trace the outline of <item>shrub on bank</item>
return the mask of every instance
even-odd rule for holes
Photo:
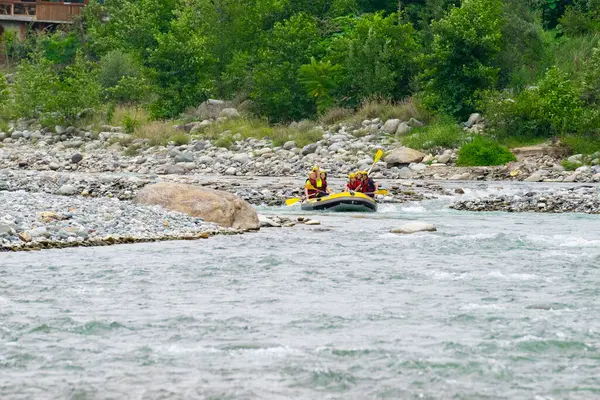
[[[481,136],[476,136],[472,142],[466,144],[461,147],[458,154],[457,165],[460,166],[489,166],[502,165],[512,161],[516,161],[516,157],[511,153],[509,149],[495,141]]]
[[[416,149],[427,150],[438,147],[447,148],[456,148],[461,146],[468,138],[468,134],[454,121],[450,118],[444,117],[424,127],[414,129],[410,134],[402,139],[402,142],[405,146]]]

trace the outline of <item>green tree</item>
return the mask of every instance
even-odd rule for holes
[[[254,102],[256,112],[267,117],[271,120],[280,121],[295,120],[313,116],[316,110],[313,100],[308,96],[299,76],[300,66],[309,62],[311,57],[319,53],[318,46],[320,39],[315,20],[306,14],[298,14],[283,22],[276,23],[272,31],[263,36],[263,45],[259,50],[257,56],[257,62],[253,75],[253,84],[251,96]]]
[[[401,23],[396,13],[385,16],[380,13],[375,14],[366,14],[354,20],[350,29],[332,41],[328,58],[341,67],[339,91],[336,95],[346,103],[354,107],[367,98],[372,97],[392,98],[396,99],[404,97],[409,94],[409,82],[415,72],[415,57],[417,53],[417,46],[414,36],[414,29],[410,23]]]
[[[475,108],[476,95],[478,91],[493,87],[497,80],[498,74],[497,60],[501,47],[502,13],[502,0],[464,0],[461,7],[452,9],[444,19],[432,23],[434,37],[431,52],[423,57],[423,72],[420,77],[423,93],[423,101],[425,105],[444,114],[452,115],[458,118],[466,118]]]
[[[6,79],[3,73],[0,73],[0,107],[4,106],[8,104],[10,92],[7,84]]]
[[[330,61],[324,62],[323,61],[317,62],[313,56],[310,64],[306,64],[300,67],[300,80],[307,90],[308,94],[316,100],[318,113],[322,113],[333,104],[331,93],[337,87],[336,76],[339,71],[339,66],[333,66]]]
[[[53,68],[53,64],[41,54],[37,53],[32,56],[31,60],[24,60],[18,67],[12,89],[15,109],[19,116],[26,117],[38,117],[41,113],[53,111],[52,106],[52,100],[58,94],[60,87],[60,83],[58,75]]]
[[[196,31],[202,17],[191,6],[178,12],[177,18],[172,20],[170,30],[166,33],[161,33],[156,36],[157,46],[151,53],[147,63],[150,69],[150,76],[157,98],[152,102],[150,109],[152,116],[160,119],[173,117],[178,115],[190,106],[195,106],[207,99],[209,94],[214,91],[215,83],[213,72],[214,60],[207,51],[205,38]]]
[[[87,28],[87,47],[94,53],[98,55],[106,54],[109,50],[120,49],[139,54],[142,58],[146,59],[157,45],[157,35],[167,32],[171,26],[171,22],[183,5],[184,0],[105,0],[102,5],[94,1],[84,9],[84,18]]]
[[[57,88],[56,92],[48,101],[48,112],[55,112],[59,113],[68,121],[74,121],[81,112],[89,110],[97,110],[100,104],[102,88],[98,79],[98,74],[96,66],[86,60],[81,51],[76,54],[74,63],[66,67],[57,83]]]

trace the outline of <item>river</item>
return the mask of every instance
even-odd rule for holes
[[[33,253],[0,254],[0,399],[369,399],[600,399],[600,216],[572,214],[557,215],[539,214],[465,213],[447,209],[448,198],[416,204],[383,205],[377,215],[314,215],[323,225],[264,230],[259,233],[197,241],[58,250]],[[409,219],[435,223],[439,232],[404,236],[387,233]],[[262,209],[264,213],[300,215],[299,210]]]

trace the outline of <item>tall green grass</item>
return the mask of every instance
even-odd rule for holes
[[[410,134],[401,139],[403,145],[411,148],[423,150],[428,150],[439,147],[444,148],[458,148],[469,139],[469,135],[454,121],[450,118],[441,118],[423,127],[417,128],[410,132]]]

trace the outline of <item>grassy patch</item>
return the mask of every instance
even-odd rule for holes
[[[573,171],[582,166],[583,165],[582,163],[572,162],[571,162],[567,160],[563,160],[561,163],[562,166],[568,171]]]
[[[439,147],[446,148],[458,148],[468,140],[469,136],[459,125],[449,118],[443,118],[423,127],[414,129],[410,134],[402,138],[402,142],[405,146],[416,149],[428,150]]]
[[[175,137],[180,135],[181,133],[174,128],[173,122],[163,121],[153,121],[143,125],[139,126],[131,136],[135,138],[148,139],[150,146],[164,146]],[[187,141],[189,144],[189,136]]]
[[[485,137],[476,136],[473,141],[462,146],[459,151],[457,162],[457,166],[488,166],[503,165],[517,159],[508,149],[497,142]]]
[[[245,139],[250,138],[271,140],[274,146],[280,146],[289,141],[295,141],[297,146],[304,146],[322,139],[323,132],[315,126],[314,122],[304,121],[300,123],[295,127],[282,126],[280,125],[270,126],[266,121],[257,119],[238,119],[236,120],[229,120],[222,123],[212,125],[208,127],[198,135],[203,138],[213,140],[213,144],[218,147],[230,148],[238,138]]]
[[[353,114],[353,110],[346,108],[339,108],[335,107],[337,108],[332,108],[327,110],[319,119],[320,122],[325,125],[331,125],[351,118]]]
[[[514,148],[532,146],[539,145],[544,143],[548,141],[548,138],[538,137],[530,137],[513,136],[507,137],[502,139],[501,143],[509,148]]]
[[[431,115],[422,107],[417,99],[413,97],[399,102],[392,102],[388,100],[374,99],[365,101],[350,120],[356,123],[360,123],[364,120],[369,119],[379,118],[384,122],[389,119],[399,119],[407,122],[410,118],[414,118],[423,122],[431,120]]]
[[[126,156],[133,157],[138,155],[139,153],[139,147],[135,145],[130,145],[130,146],[126,148],[123,152],[123,155]]]
[[[169,141],[174,142],[175,144],[180,146],[183,145],[189,144],[191,140],[191,137],[186,134],[180,133],[174,135],[169,138]]]
[[[588,155],[600,151],[600,137],[584,136],[566,136],[561,138],[562,142],[570,148],[574,154],[581,154]]]

